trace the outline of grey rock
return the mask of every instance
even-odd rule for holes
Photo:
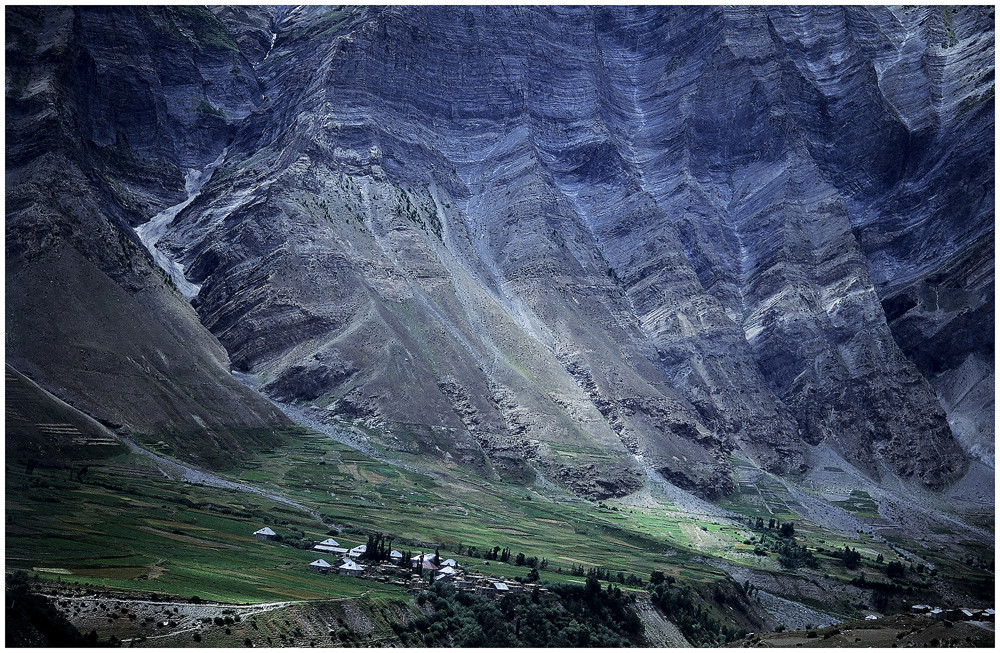
[[[340,418],[365,420],[384,434],[380,446],[472,465],[486,474],[528,482],[536,469],[588,496],[617,496],[638,488],[636,456],[669,481],[708,498],[731,490],[729,454],[739,451],[770,472],[803,472],[806,447],[827,443],[874,477],[882,470],[939,489],[963,474],[966,451],[993,460],[986,430],[993,420],[992,318],[993,148],[993,27],[989,8],[727,7],[303,7],[225,8],[174,17],[171,10],[80,12],[81,33],[103,34],[119,21],[136,35],[187,19],[170,40],[169,66],[146,59],[134,69],[110,50],[88,49],[97,70],[123,70],[123,88],[77,91],[96,106],[166,66],[135,116],[83,112],[81,132],[88,147],[164,162],[168,175],[100,168],[139,201],[123,219],[132,225],[177,201],[184,170],[208,166],[226,147],[223,161],[194,201],[174,218],[158,243],[200,290],[191,304],[240,370],[255,375],[274,399],[311,403]],[[48,147],[24,136],[16,160]]]

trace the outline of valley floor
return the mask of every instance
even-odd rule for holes
[[[414,460],[374,457],[315,431],[298,428],[284,433],[285,444],[222,473],[209,473],[177,461],[163,442],[148,438],[122,444],[113,433],[80,439],[71,457],[57,452],[46,459],[7,450],[6,475],[6,571],[22,570],[81,631],[159,647],[192,644],[197,633],[203,645],[284,644],[379,643],[400,637],[393,628],[423,614],[405,586],[310,572],[307,565],[320,556],[311,545],[333,535],[346,549],[366,542],[370,533],[383,534],[408,555],[438,550],[473,573],[523,580],[531,566],[515,564],[518,554],[534,562],[541,585],[583,586],[588,573],[633,595],[650,645],[716,644],[741,633],[824,626],[908,610],[916,602],[950,608],[994,606],[993,546],[989,507],[936,495],[924,497],[874,485],[828,451],[816,450],[813,472],[793,482],[764,473],[744,460],[735,459],[737,491],[718,505],[706,504],[658,481],[621,500],[587,501],[550,485],[520,486],[484,481],[454,465],[414,471]],[[32,418],[50,429],[87,429],[51,406]],[[258,541],[251,534],[266,524],[276,531],[281,541]],[[672,581],[666,596],[647,582],[655,572]],[[509,560],[485,560],[487,552],[509,548]],[[683,594],[691,613],[666,610]],[[32,416],[22,397],[7,406]],[[19,422],[8,422],[8,443],[18,435]],[[845,549],[856,553],[856,560],[844,559]]]

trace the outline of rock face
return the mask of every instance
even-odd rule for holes
[[[182,168],[203,163],[203,148],[214,149],[231,137],[233,125],[198,109],[202,102],[239,113],[242,90],[218,89],[204,79],[220,68],[256,88],[252,69],[234,50],[198,44],[194,36],[200,28],[172,10],[84,10],[20,7],[7,10],[6,361],[53,393],[106,424],[172,443],[178,453],[204,464],[225,466],[244,451],[272,440],[270,427],[289,424],[283,414],[231,378],[227,353],[199,321],[196,313],[149,257],[131,228],[183,194]]]
[[[800,470],[807,446],[826,441],[874,475],[893,473],[938,488],[964,472],[966,450],[992,461],[992,430],[993,38],[991,8],[567,8],[308,7],[198,10],[79,9],[72,13],[73,52],[113,86],[52,87],[53,101],[74,108],[74,152],[116,152],[114,167],[91,154],[77,168],[116,202],[101,224],[136,225],[182,199],[186,171],[214,170],[195,197],[164,226],[155,246],[182,270],[199,318],[225,348],[236,368],[256,375],[274,398],[326,407],[331,419],[362,419],[380,428],[387,447],[454,461],[515,482],[541,476],[597,497],[631,492],[649,467],[683,488],[714,498],[731,490],[729,454],[739,451],[774,472]],[[157,33],[140,66],[99,45],[117,28],[139,48]],[[138,93],[148,108],[120,116],[106,109],[125,93]],[[26,160],[46,149],[15,129],[8,125]],[[128,264],[149,271],[152,265],[128,234]],[[31,84],[13,90],[27,116]],[[50,204],[23,181],[25,203]],[[8,235],[8,297],[23,294],[12,278]],[[39,33],[63,14],[47,9]]]

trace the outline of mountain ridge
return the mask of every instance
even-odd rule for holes
[[[985,8],[893,10],[885,8],[299,8],[292,9],[74,10],[70,19],[82,60],[109,71],[123,65],[103,24],[129,24],[127,46],[170,55],[136,65],[137,79],[160,79],[160,92],[143,91],[166,129],[146,113],[101,114],[126,89],[141,89],[128,75],[92,92],[76,86],[83,112],[80,151],[107,153],[101,196],[124,205],[116,228],[131,227],[183,198],[183,169],[201,170],[226,153],[198,196],[172,220],[158,243],[200,289],[192,301],[197,321],[165,282],[153,302],[226,350],[212,365],[252,374],[272,398],[314,405],[327,420],[358,420],[375,428],[380,447],[452,460],[521,483],[541,475],[595,497],[627,495],[654,473],[704,497],[718,498],[733,489],[731,454],[742,453],[770,472],[802,472],[807,447],[826,442],[876,478],[885,464],[895,474],[940,489],[963,474],[967,452],[992,462],[992,338],[973,327],[992,319],[992,179],[980,172],[992,159],[992,31]],[[26,212],[8,204],[8,305],[29,283],[10,261]],[[19,344],[13,352],[40,382],[53,374]],[[128,233],[121,247],[140,270],[156,271]],[[933,286],[956,298],[942,313],[927,291]],[[224,395],[259,407],[229,379]],[[46,70],[44,61],[15,61],[8,69]],[[256,407],[256,426],[285,419]],[[27,92],[8,87],[8,100],[29,104]],[[8,122],[8,143],[29,142]],[[170,172],[163,180],[145,172],[165,164]],[[27,301],[24,316],[46,310]]]

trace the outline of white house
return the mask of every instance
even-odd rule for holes
[[[319,543],[319,545],[330,547],[340,547],[339,543],[335,540],[331,538],[327,538],[327,539]]]
[[[270,528],[266,526],[258,530],[253,533],[253,536],[259,539],[268,540],[272,540],[276,537],[276,533]]]
[[[403,557],[402,553],[396,550],[392,550],[390,554],[390,560],[397,563],[401,561]]]
[[[440,573],[450,577],[454,577],[460,573],[453,567],[440,567]]]
[[[458,566],[458,565],[455,560],[449,558],[440,564],[444,567],[449,567],[454,568]]]
[[[333,554],[347,554],[349,549],[339,547],[326,546],[319,544],[313,546],[313,550]]]
[[[309,566],[311,571],[319,573],[327,573],[331,570],[332,566],[323,559],[319,559],[309,564]]]
[[[411,558],[411,562],[433,562],[436,554],[434,553],[428,553],[426,554],[414,556]]]
[[[360,556],[365,553],[367,548],[365,543],[352,548],[349,552],[349,556],[352,558],[356,558]]]
[[[361,576],[364,568],[353,560],[348,558],[344,560],[343,564],[338,567],[338,573],[342,575],[355,576]]]

